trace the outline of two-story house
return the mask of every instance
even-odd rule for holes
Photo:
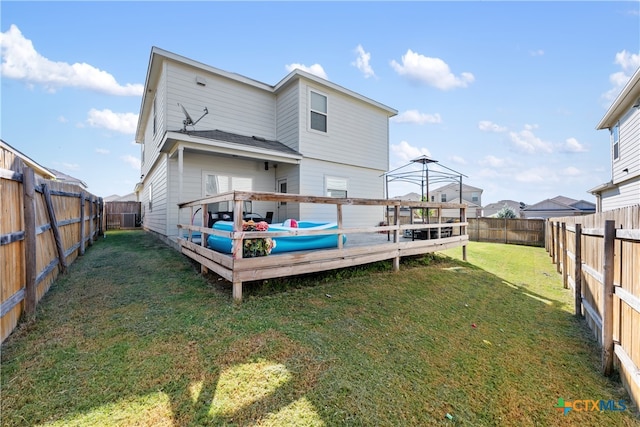
[[[397,110],[297,68],[273,86],[204,64],[158,48],[152,47],[135,140],[141,145],[142,175],[136,190],[142,203],[144,228],[169,237],[178,236],[177,224],[186,220],[179,217],[179,203],[234,190],[279,192],[332,197],[384,198],[382,176],[389,164],[389,118],[397,114]],[[290,218],[335,222],[335,209],[325,205],[256,202],[246,209],[264,215],[270,211],[274,213],[274,223]],[[384,218],[383,208],[359,209],[356,216],[344,211],[344,226],[363,224],[374,225]],[[225,211],[231,207],[209,206],[209,211]]]
[[[595,128],[599,130],[608,129],[610,133],[611,149],[611,180],[588,191],[596,196],[597,211],[600,212],[640,204],[640,69],[639,67]]]
[[[466,184],[451,183],[430,191],[429,196],[429,201],[440,203],[461,203],[467,205],[466,216],[468,218],[482,217],[482,207],[481,198],[483,190]],[[450,215],[447,209],[443,214],[445,216],[456,216],[456,212]],[[462,189],[462,194],[459,193]]]

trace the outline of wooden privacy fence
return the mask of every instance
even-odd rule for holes
[[[586,216],[554,218],[547,221],[547,249],[563,278],[564,287],[573,289],[576,316],[584,316],[602,348],[602,370],[605,375],[610,375],[616,365],[624,384],[636,404],[640,403],[640,205]]]
[[[105,230],[116,229],[128,229],[140,227],[141,211],[141,202],[133,201],[128,201],[124,202],[104,202],[104,222],[103,226]]]
[[[35,177],[33,169],[25,166],[16,158],[10,163],[15,170],[6,169],[0,163],[0,290],[0,341],[4,341],[17,325],[21,315],[33,316],[38,301],[42,298],[58,275],[63,272],[79,255],[83,255],[87,245],[91,246],[97,235],[102,235],[101,218],[103,206],[102,199],[86,192],[81,187]]]
[[[523,219],[491,218],[469,218],[468,234],[471,241],[512,244],[545,247],[545,221],[542,219]]]

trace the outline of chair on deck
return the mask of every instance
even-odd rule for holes
[[[271,224],[273,219],[274,212],[270,211],[268,211],[267,213],[266,211],[265,221],[269,224]]]

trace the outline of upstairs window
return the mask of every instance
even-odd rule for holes
[[[619,122],[614,125],[614,126],[611,131],[612,146],[613,152],[613,159],[616,160],[619,158]]]
[[[310,94],[310,125],[311,129],[322,132],[327,132],[327,97],[318,93],[311,91]]]
[[[447,197],[445,193],[442,193],[441,196],[441,201],[442,203],[446,203],[447,201]]]
[[[470,201],[474,202],[474,203],[479,201],[479,193],[477,192],[473,192],[472,195],[472,200]]]

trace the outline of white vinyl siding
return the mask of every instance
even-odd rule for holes
[[[623,183],[632,178],[640,175],[640,109],[632,108],[628,113],[623,116],[619,122],[620,126],[619,137],[619,155],[618,159],[613,161],[613,166],[612,176],[614,184]]]
[[[201,70],[197,71],[179,64],[170,63],[167,68],[168,77],[167,96],[168,117],[167,130],[180,130],[183,126],[184,115],[178,103],[182,104],[195,121],[202,115],[206,106],[209,112],[194,128],[198,130],[216,129],[247,136],[258,136],[270,139],[275,139],[275,111],[276,102],[272,92],[252,86],[211,73],[207,73]],[[196,75],[206,79],[205,87],[196,83]]]
[[[616,189],[605,191],[602,194],[602,211],[606,211],[640,204],[640,176],[639,176],[631,180],[622,184]]]
[[[253,191],[274,191],[275,185],[275,168],[270,168],[265,172],[263,162],[243,159],[192,153],[185,151],[183,157],[183,193],[180,201],[189,201],[201,198],[206,194],[206,180],[202,177],[208,174],[240,177],[252,180]],[[167,231],[167,236],[175,236],[179,233],[177,228],[178,220],[178,198],[179,188],[178,159],[176,155],[169,160],[169,171],[170,191],[175,195],[171,198]],[[275,211],[275,204],[271,202],[253,202],[252,211],[263,216],[269,211]],[[190,221],[188,209],[182,209],[180,220],[183,224]],[[200,224],[201,212],[195,217],[195,223]]]
[[[306,117],[300,125],[300,152],[304,155],[305,159],[310,158],[387,171],[388,167],[389,146],[388,141],[388,117],[386,112],[364,102],[347,96],[340,92],[329,90],[321,90],[310,85],[305,85],[305,80],[301,80],[301,84],[307,89],[299,91],[300,98],[301,117]],[[329,132],[325,133],[309,130],[308,95],[314,90],[327,95],[329,102]]]
[[[299,151],[299,128],[300,124],[298,98],[299,86],[296,84],[292,84],[279,92],[276,102],[276,107],[277,123],[276,127],[277,133],[277,140],[294,150]]]
[[[165,235],[166,233],[167,203],[167,170],[166,155],[162,155],[154,168],[145,179],[145,187],[142,193],[142,197],[141,201],[144,208],[143,224],[143,228]]]
[[[381,174],[385,171],[357,167],[341,164],[310,159],[306,159],[300,166],[301,171],[300,194],[320,196],[325,196],[325,177],[335,177],[348,176],[348,196],[356,198],[373,198],[380,199],[384,198],[383,193],[384,183]],[[343,221],[345,226],[350,227],[377,225],[380,221],[384,220],[384,208],[376,206],[359,206],[345,205],[343,209]],[[322,221],[333,222],[337,221],[335,205],[304,204],[300,205],[300,215],[298,219],[312,221]]]
[[[142,164],[142,174],[146,176],[154,165],[160,153],[160,144],[164,136],[165,124],[165,104],[166,88],[165,84],[166,82],[165,75],[163,72],[160,77],[154,100],[155,106],[155,115],[153,112],[149,115],[145,125],[145,129],[143,145],[143,150],[145,155]]]

